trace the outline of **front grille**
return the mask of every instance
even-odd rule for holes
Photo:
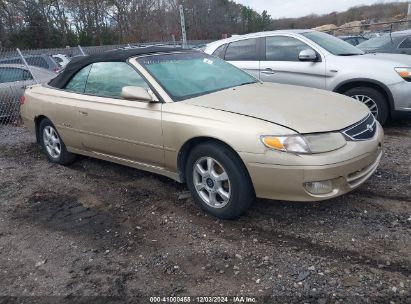
[[[375,134],[377,129],[376,120],[372,114],[370,113],[368,116],[359,122],[341,131],[346,136],[348,140],[355,141],[367,140],[373,138]]]

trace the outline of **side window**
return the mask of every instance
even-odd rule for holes
[[[123,87],[128,86],[137,86],[147,88],[149,87],[142,77],[130,66],[124,62],[100,62],[98,63],[94,63],[88,76],[85,93],[101,96],[121,98],[121,92]]]
[[[31,73],[27,70],[22,70],[23,78],[24,81],[28,80],[32,80],[33,78]]]
[[[0,83],[7,83],[27,80],[32,78],[29,72],[25,70],[17,68],[0,68]]]
[[[352,45],[356,45],[357,43],[357,42],[356,38],[349,38],[345,40],[347,42],[351,44]]]
[[[67,90],[72,92],[79,93],[83,94],[86,86],[87,78],[91,69],[92,65],[88,65],[75,74],[73,78],[69,81],[65,88]]]
[[[411,48],[411,38],[407,38],[403,40],[398,47],[399,48]]]
[[[299,53],[303,50],[310,49],[310,47],[296,38],[285,36],[274,36],[266,38],[266,61],[299,61]]]
[[[32,65],[47,69],[48,69],[48,65],[45,59],[39,56],[35,56],[37,57],[30,57],[26,58],[26,62],[30,65]]]
[[[220,46],[213,52],[212,56],[213,55],[222,59],[224,59],[225,52],[227,45],[228,44],[224,44]]]
[[[228,45],[225,56],[225,60],[230,61],[259,61],[257,47],[257,38],[253,38],[249,39],[233,42]]]

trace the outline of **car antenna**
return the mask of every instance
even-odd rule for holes
[[[392,37],[392,32],[393,24],[391,23],[390,27],[390,31],[389,36],[390,34],[391,43],[394,44]]]

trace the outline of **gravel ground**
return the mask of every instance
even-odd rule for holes
[[[0,296],[62,296],[66,299],[76,296],[107,296],[123,298],[157,296],[255,296],[256,302],[299,302],[304,298],[306,303],[411,303],[411,120],[392,123],[386,127],[385,152],[381,164],[375,175],[357,190],[342,197],[319,203],[300,203],[279,201],[259,200],[245,216],[235,221],[221,221],[206,215],[195,206],[187,193],[186,187],[163,177],[98,160],[81,157],[69,168],[49,163],[32,135],[22,127],[0,126]]]

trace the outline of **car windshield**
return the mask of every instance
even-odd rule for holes
[[[391,44],[392,42],[390,34],[385,34],[385,35],[378,37],[373,38],[358,45],[359,48],[378,48]]]
[[[311,40],[327,51],[334,55],[340,56],[344,56],[363,55],[364,53],[363,51],[352,45],[338,38],[322,32],[311,31],[313,32],[308,32],[301,34]]]
[[[190,52],[188,53],[177,53],[151,56],[140,58],[138,61],[159,83],[167,92],[173,100],[179,101],[242,85],[258,82],[256,79],[243,71],[220,59],[200,52]]]

